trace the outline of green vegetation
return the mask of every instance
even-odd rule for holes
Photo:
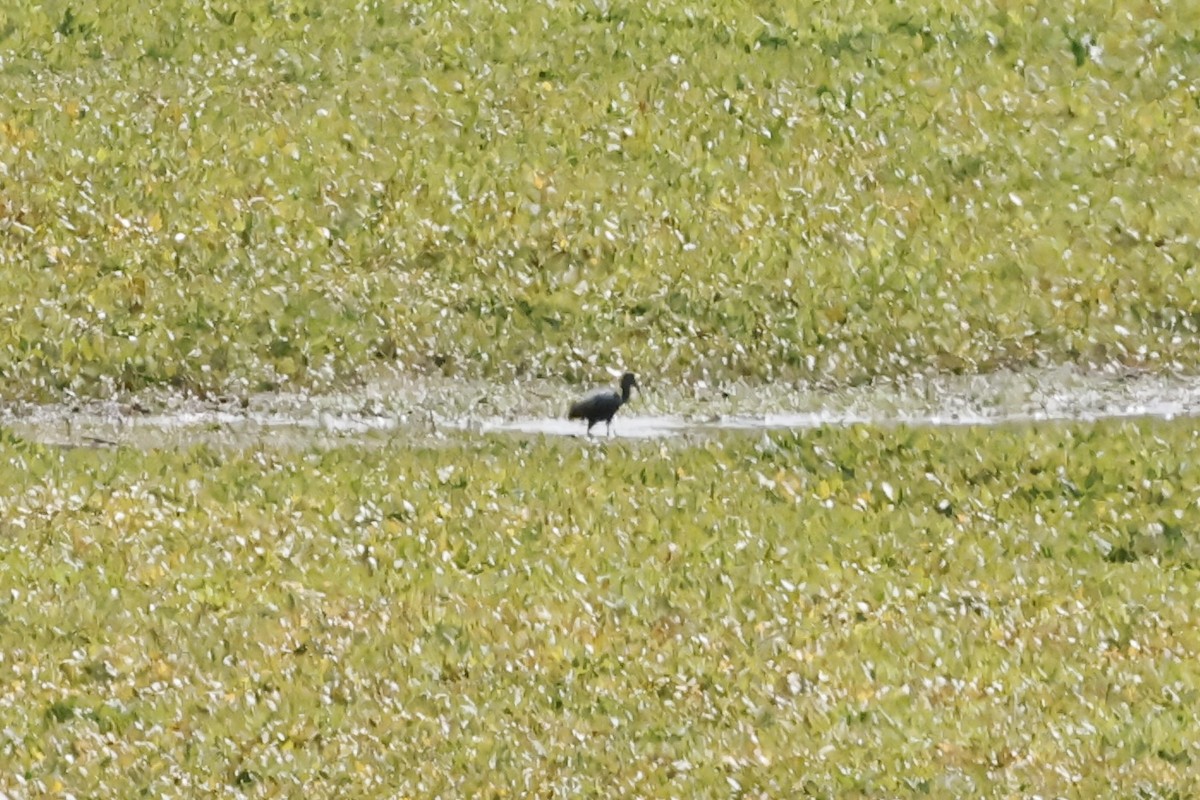
[[[0,286],[0,372],[5,396],[53,398],[162,385],[206,393],[277,386],[324,388],[362,379],[376,363],[486,378],[530,374],[584,378],[590,356],[653,371],[664,378],[826,379],[841,383],[914,370],[972,371],[1040,363],[1123,363],[1154,369],[1195,368],[1200,358],[1196,263],[1200,111],[1200,5],[1182,3],[843,2],[782,9],[745,3],[423,3],[166,0],[150,15],[116,4],[24,3],[0,11]]]
[[[1200,371],[1200,3],[1113,2],[727,3],[165,0],[151,14],[123,3],[50,0],[0,9],[0,412],[28,400],[57,404],[39,419],[78,443],[64,399],[106,398],[99,433],[133,443],[125,415],[186,396],[215,408],[322,412],[402,417],[395,439],[317,448],[307,428],[283,447],[239,446],[214,415],[212,445],[57,449],[0,429],[0,800],[33,797],[1068,796],[1183,797],[1200,795],[1199,427],[1194,420],[984,429],[837,428],[797,434],[721,434],[648,444],[438,432],[439,409],[562,409],[563,384],[596,379],[602,365],[633,368],[662,390],[643,407],[710,415],[712,386],[740,387],[726,406],[759,410],[803,380],[845,389],[876,378],[1066,365]]]
[[[202,449],[180,452],[56,450],[9,440],[0,452],[0,581],[8,587],[0,607],[0,790],[16,797],[71,790],[77,796],[199,796],[239,789],[254,797],[305,796],[726,796],[739,788],[751,796],[1151,796],[1196,793],[1200,645],[1197,428],[1192,424],[1144,423],[1001,430],[832,429],[797,436],[733,437],[686,449],[618,442],[605,449],[492,437],[431,449],[340,450],[305,454]]]

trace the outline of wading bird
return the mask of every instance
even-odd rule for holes
[[[627,372],[621,377],[619,393],[611,389],[595,389],[570,405],[568,419],[587,419],[587,435],[590,435],[591,428],[599,421],[605,421],[608,434],[612,435],[612,419],[619,408],[629,400],[631,389],[638,386],[634,373]]]

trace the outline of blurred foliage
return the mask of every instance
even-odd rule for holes
[[[550,796],[1193,796],[1197,789],[1200,580],[1200,464],[1191,453],[1200,431],[1188,421],[997,429],[840,428],[764,437],[734,436],[683,449],[620,441],[598,449],[567,441],[482,438],[435,447],[313,452],[64,450],[0,438],[0,792],[7,796],[152,797],[244,794],[251,797]]]
[[[479,377],[539,374],[581,379],[589,356],[673,378],[827,379],[836,383],[920,370],[978,371],[1060,361],[1193,370],[1200,356],[1197,251],[1200,102],[1200,5],[1162,2],[816,2],[805,5],[657,2],[431,3],[167,0],[151,15],[108,0],[88,6],[59,1],[0,8],[0,373],[8,398],[113,393],[158,384],[199,392],[284,385],[318,389],[361,378],[372,364]]]

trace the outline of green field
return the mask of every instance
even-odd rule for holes
[[[578,2],[518,5],[505,12],[488,3],[167,1],[153,15],[51,2],[0,11],[1,282],[13,299],[0,307],[0,364],[6,396],[52,399],[165,385],[196,392],[352,385],[380,365],[477,377],[546,376],[581,381],[600,363],[621,362],[666,378],[857,381],[921,370],[977,371],[1050,362],[1194,369],[1200,356],[1197,251],[1200,215],[1200,6],[1190,3],[845,2],[802,5]]]
[[[57,446],[36,427],[0,429],[0,800],[40,797],[1188,797],[1200,794],[1200,467],[1196,418],[946,428],[869,425],[596,442],[438,426],[438,415],[541,418],[611,368],[636,370],[648,390],[633,413],[710,416],[713,408],[787,411],[827,394],[997,373],[1150,376],[1200,374],[1200,3],[1110,2],[571,3],[166,0],[151,13],[108,0],[87,6],[54,0],[0,8],[0,413],[36,407],[57,421],[107,408],[114,447]],[[140,410],[321,408],[405,420],[369,442],[290,433],[274,446],[212,425],[189,441],[128,435],[122,415]]]
[[[387,797],[406,796],[897,796],[1192,796],[1197,790],[1200,629],[1196,624],[1200,467],[1195,426],[1144,423],[1009,430],[835,429],[759,441],[744,435],[689,448],[619,442],[607,448],[494,438],[435,448],[331,451],[286,457],[270,451],[60,451],[7,442],[2,470],[4,531],[0,681],[0,789],[21,798],[70,789],[77,796],[196,796],[240,791],[255,796]]]

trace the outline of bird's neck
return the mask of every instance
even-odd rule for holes
[[[623,385],[621,393],[621,400],[622,404],[626,403],[630,397],[631,391],[631,387],[627,385]]]

